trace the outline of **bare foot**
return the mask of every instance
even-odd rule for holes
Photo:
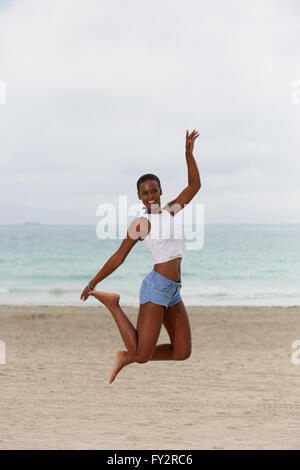
[[[110,293],[93,290],[88,294],[95,297],[96,298],[107,307],[111,307],[118,306],[119,304],[120,295],[116,293]]]
[[[128,362],[126,359],[128,355],[128,354],[126,351],[118,350],[115,357],[115,363],[114,368],[111,374],[109,382],[111,384],[114,380],[117,375],[121,370]]]

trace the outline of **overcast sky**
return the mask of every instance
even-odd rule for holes
[[[193,151],[200,170],[202,188],[192,202],[205,204],[205,223],[300,223],[300,150],[300,100],[292,84],[300,79],[300,1],[264,1],[134,0],[0,0],[0,79],[6,83],[6,104],[0,105],[0,224],[11,224],[36,221],[43,223],[97,223],[96,208],[101,203],[117,203],[119,196],[127,195],[129,204],[138,202],[135,182],[144,173],[155,173],[160,177],[163,191],[162,203],[172,199],[188,184],[185,157],[185,131],[196,128],[201,133]]]

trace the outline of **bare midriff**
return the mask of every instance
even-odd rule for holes
[[[160,263],[154,265],[154,270],[160,274],[161,275],[175,282],[180,282],[181,280],[181,264],[182,258],[177,258],[166,262]]]

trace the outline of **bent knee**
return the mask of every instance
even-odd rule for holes
[[[182,352],[178,352],[174,351],[173,356],[173,360],[176,360],[181,361],[186,360],[190,357],[192,352],[191,350],[189,350]]]
[[[137,363],[145,363],[149,361],[150,360],[149,356],[143,355],[139,354],[141,355],[137,355],[135,359]]]

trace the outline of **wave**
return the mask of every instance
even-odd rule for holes
[[[284,289],[278,290],[271,289],[251,290],[219,289],[215,287],[211,287],[199,289],[190,289],[183,286],[181,292],[183,300],[186,306],[192,306],[199,305],[208,306],[244,305],[287,306],[300,306],[300,294],[299,290]],[[87,305],[80,300],[80,295],[83,289],[49,287],[45,289],[39,288],[9,288],[0,290],[0,305],[71,305]],[[135,289],[131,289],[127,286],[121,287],[117,290],[121,297],[121,304],[131,306],[139,306],[139,286],[137,285]],[[89,298],[89,304],[100,304],[95,298]],[[114,292],[115,288],[107,288],[107,291]]]

